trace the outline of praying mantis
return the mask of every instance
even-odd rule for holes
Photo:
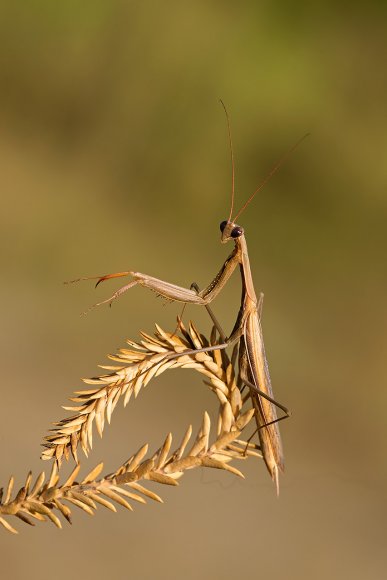
[[[231,334],[227,339],[218,325],[221,342],[218,345],[185,352],[184,354],[213,350],[224,349],[237,341],[239,346],[238,362],[239,370],[239,382],[248,388],[254,409],[261,451],[267,468],[279,494],[279,473],[284,470],[284,458],[278,422],[290,416],[288,409],[274,400],[269,371],[265,351],[261,322],[263,299],[262,293],[257,297],[254,287],[244,229],[236,223],[236,220],[292,152],[306,136],[299,140],[276,164],[238,212],[233,216],[235,192],[235,168],[229,116],[226,108],[221,100],[226,115],[232,168],[232,182],[231,205],[228,219],[220,223],[221,243],[234,242],[234,248],[212,281],[201,291],[194,283],[188,289],[139,272],[129,271],[77,279],[71,282],[94,278],[98,278],[97,285],[106,280],[119,277],[132,276],[132,281],[119,289],[109,298],[95,305],[110,304],[122,294],[138,284],[155,292],[168,300],[197,305],[206,307],[217,326],[216,320],[211,311],[209,305],[221,291],[235,270],[239,265],[242,287],[241,305]],[[276,407],[283,411],[284,415],[278,418]]]

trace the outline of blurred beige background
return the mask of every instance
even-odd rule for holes
[[[94,375],[108,354],[157,322],[172,330],[180,305],[165,305],[151,293],[137,287],[113,305],[79,318],[80,311],[115,290],[114,281],[94,291],[91,283],[66,288],[61,281],[84,275],[135,269],[183,285],[209,283],[231,248],[219,244],[219,222],[228,217],[230,176],[225,119],[217,99],[224,98],[232,119],[237,175],[237,206],[241,205],[282,153],[306,131],[312,133],[243,215],[256,287],[265,292],[264,327],[266,344],[276,398],[291,408],[293,417],[281,424],[287,463],[279,500],[262,462],[243,463],[246,481],[213,471],[187,473],[178,489],[160,489],[165,505],[136,506],[134,513],[98,511],[94,519],[74,510],[74,524],[59,531],[48,523],[32,529],[17,521],[18,537],[0,531],[2,570],[6,578],[126,578],[164,578],[383,579],[386,567],[386,280],[386,134],[386,3],[355,4],[339,8],[337,3],[203,2],[39,2],[1,3],[0,18],[1,334],[2,381],[1,478],[3,486],[12,472],[20,485],[30,467],[37,474],[42,468],[39,445],[51,421],[61,418],[68,395],[81,386],[79,377]],[[203,409],[216,413],[215,402],[195,373],[174,371],[153,382],[125,411],[119,406],[102,441],[97,440],[85,470],[103,459],[109,472],[147,440],[155,448],[170,429],[178,440],[189,422],[198,427]],[[232,327],[239,303],[238,275],[213,307],[227,330]],[[206,332],[209,324],[199,308],[186,311]]]

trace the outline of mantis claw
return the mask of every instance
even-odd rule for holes
[[[105,275],[99,278],[96,284],[95,283],[95,288],[102,282],[103,282],[109,279],[120,277],[124,277],[129,275],[132,273],[129,271],[125,271],[127,272],[121,272],[110,274]]]
[[[129,271],[125,272],[121,272],[99,276],[95,276],[81,277],[76,279],[65,281],[64,280],[64,284],[68,284],[77,283],[81,281],[98,279],[95,285],[96,288],[101,282],[102,282],[109,279],[119,277],[123,277],[131,274],[132,272]]]

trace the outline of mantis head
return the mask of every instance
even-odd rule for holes
[[[220,226],[221,234],[221,243],[225,243],[231,240],[235,240],[243,235],[244,235],[244,231],[242,227],[230,220],[226,220],[221,222]]]

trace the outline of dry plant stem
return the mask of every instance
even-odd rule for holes
[[[160,447],[152,456],[147,459],[148,445],[144,445],[113,473],[99,478],[103,468],[102,462],[80,481],[77,480],[80,468],[78,464],[64,483],[59,484],[59,471],[58,462],[53,462],[50,476],[47,481],[44,473],[40,474],[32,486],[32,473],[28,474],[25,484],[12,498],[14,481],[12,476],[4,494],[1,489],[0,500],[0,522],[9,532],[18,533],[4,516],[14,516],[33,526],[35,521],[52,521],[57,527],[61,527],[60,513],[71,524],[71,508],[75,506],[93,516],[98,504],[116,512],[116,503],[132,511],[130,500],[145,503],[147,498],[162,502],[159,496],[145,487],[140,482],[152,481],[160,484],[177,485],[185,471],[198,467],[205,467],[225,470],[242,477],[243,473],[228,463],[236,459],[244,459],[248,456],[261,457],[254,446],[238,438],[254,416],[254,408],[241,413],[243,402],[235,381],[234,369],[230,362],[216,350],[209,361],[207,356],[198,362],[194,357],[184,364],[205,374],[209,379],[207,383],[216,395],[220,403],[215,438],[210,442],[210,432],[211,422],[208,413],[204,413],[202,424],[194,440],[192,441],[192,426],[188,427],[178,447],[172,451],[172,436],[170,432]],[[194,341],[204,341],[191,326],[189,334],[180,322],[180,330],[187,336],[194,337]],[[168,336],[169,341],[175,340],[158,329],[157,334],[161,336]],[[214,332],[211,341],[215,340]]]
[[[75,413],[55,424],[52,434],[45,437],[45,449],[42,454],[42,459],[55,459],[59,464],[63,458],[68,459],[71,453],[77,462],[77,450],[80,445],[86,456],[92,447],[93,425],[95,423],[98,433],[102,437],[106,419],[110,423],[113,411],[121,397],[125,407],[132,395],[137,396],[142,388],[147,385],[152,378],[171,368],[193,368],[205,376],[211,389],[226,401],[229,396],[233,399],[232,405],[234,417],[237,417],[242,406],[242,401],[234,380],[234,371],[227,357],[221,355],[219,351],[184,354],[185,351],[216,344],[216,335],[214,331],[209,341],[205,339],[192,324],[186,329],[180,319],[178,323],[180,335],[164,332],[157,324],[154,337],[142,332],[143,339],[138,343],[127,340],[132,349],[122,349],[115,355],[110,355],[109,358],[121,364],[117,366],[102,366],[102,368],[113,372],[91,379],[83,379],[87,384],[94,385],[94,388],[76,392],[75,396],[70,399],[78,405],[64,408]],[[174,355],[182,353],[178,358],[168,359],[168,356]]]
[[[213,443],[209,443],[210,427],[210,419],[207,413],[204,414],[202,425],[190,450],[184,453],[191,438],[192,427],[189,426],[179,446],[171,453],[172,434],[168,434],[163,444],[155,454],[148,459],[144,459],[149,447],[145,444],[115,472],[98,479],[103,467],[102,463],[98,465],[85,477],[80,481],[76,481],[80,468],[79,463],[64,483],[59,485],[58,463],[53,462],[51,473],[47,481],[44,473],[40,474],[32,486],[32,473],[28,474],[25,484],[11,500],[14,483],[12,476],[5,492],[1,489],[0,522],[9,532],[18,533],[4,516],[15,516],[30,525],[34,525],[33,520],[45,521],[50,520],[58,527],[62,527],[61,521],[58,517],[59,513],[71,524],[71,510],[68,504],[81,508],[88,514],[93,515],[99,504],[115,512],[117,503],[131,511],[132,507],[128,500],[146,503],[146,498],[161,502],[160,496],[141,485],[141,480],[176,486],[186,470],[198,467],[207,467],[225,470],[244,478],[241,471],[227,464],[234,459],[244,459],[251,455],[261,457],[255,450],[244,441],[237,439],[254,414],[254,410],[250,409],[233,422],[231,430],[227,431],[229,419],[227,411],[219,415],[221,430]]]

